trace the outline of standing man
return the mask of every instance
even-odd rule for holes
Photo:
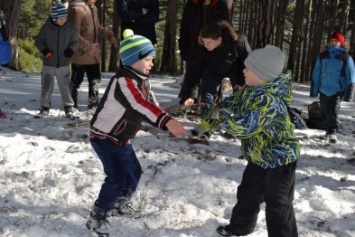
[[[196,49],[199,47],[198,42],[198,36],[201,30],[207,23],[211,23],[216,22],[223,20],[230,21],[229,16],[229,11],[227,5],[224,0],[188,0],[184,8],[181,23],[180,29],[179,46],[181,58],[186,61],[186,71],[190,70],[194,63]],[[180,99],[180,103],[183,104],[190,96],[189,92],[191,88],[187,88],[190,83],[184,82],[187,80],[185,76],[181,90],[179,94]]]
[[[100,46],[98,40],[99,37],[103,37],[110,41],[114,47],[118,48],[118,42],[112,31],[107,29],[100,25],[98,17],[98,11],[95,5],[96,0],[73,0],[69,3],[68,16],[69,22],[72,24],[79,38],[79,48],[74,54],[72,58],[71,94],[74,101],[74,106],[78,108],[77,100],[78,94],[78,89],[79,89],[84,77],[84,73],[86,72],[89,84],[88,107],[89,110],[95,110],[98,104],[99,100],[98,96],[101,79],[100,67],[101,55]]]
[[[159,19],[159,4],[158,0],[117,0],[117,8],[119,15],[121,19],[121,33],[126,29],[131,29],[136,34],[141,35],[147,38],[151,41],[154,46],[157,42],[156,35],[155,24]],[[123,39],[122,34],[120,39]]]

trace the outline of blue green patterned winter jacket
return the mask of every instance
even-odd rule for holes
[[[204,119],[201,125],[207,130],[215,126],[220,125],[225,130],[236,138],[241,140],[243,152],[247,160],[265,169],[269,169],[288,164],[295,161],[300,156],[300,145],[293,132],[294,126],[291,122],[287,110],[287,105],[291,103],[292,99],[292,87],[290,79],[290,73],[284,73],[279,76],[281,77],[257,87],[244,86],[242,90],[234,93],[210,111]],[[212,119],[216,113],[214,112],[219,110],[219,114],[218,119]]]

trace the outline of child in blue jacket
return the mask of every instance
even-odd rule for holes
[[[329,36],[329,43],[325,51],[321,52],[318,57],[312,74],[312,82],[311,97],[317,97],[319,96],[321,108],[321,112],[325,119],[325,123],[326,137],[330,143],[337,143],[337,138],[336,134],[338,131],[338,115],[341,101],[351,83],[355,83],[355,69],[353,60],[348,54],[344,46],[345,44],[345,38],[343,34],[339,32],[335,32]]]

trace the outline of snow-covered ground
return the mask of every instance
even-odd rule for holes
[[[52,107],[49,118],[39,119],[32,118],[39,110],[40,86],[40,74],[26,74],[12,71],[0,67],[0,108],[7,114],[7,118],[0,120],[0,237],[83,237],[91,235],[85,226],[86,218],[98,193],[104,177],[101,164],[93,152],[88,141],[88,127],[63,128],[64,124],[71,122],[64,115],[57,86],[53,95]],[[210,237],[219,235],[214,231],[218,225],[228,223],[231,211],[236,201],[236,189],[240,182],[246,162],[241,157],[240,141],[228,140],[216,134],[211,137],[210,146],[199,144],[190,145],[182,138],[174,138],[164,132],[147,125],[132,141],[144,172],[137,191],[133,199],[133,207],[142,211],[143,217],[138,219],[130,219],[119,217],[110,217],[111,237]],[[355,107],[353,103],[343,103],[340,113],[341,127],[337,143],[331,145],[319,138],[325,133],[319,130],[295,130],[302,144],[302,155],[298,164],[294,204],[300,237],[355,237]],[[177,102],[178,87],[177,78],[166,76],[154,76],[151,81],[155,94],[163,107]],[[293,106],[307,112],[307,106],[314,100],[309,97],[309,86],[294,83],[294,102]],[[251,237],[267,237],[264,208],[263,204],[256,229]],[[87,99],[87,85],[86,80],[80,91],[79,104],[82,120],[88,119],[85,113]],[[102,94],[112,73],[104,73],[100,93]],[[186,124],[187,128],[192,127],[194,122],[181,118]]]

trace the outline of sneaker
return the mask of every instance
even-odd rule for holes
[[[113,216],[120,216],[124,217],[137,219],[141,217],[141,213],[138,211],[132,208],[132,203],[130,202],[128,202],[122,206],[116,207],[115,207],[110,211],[110,215]]]
[[[49,108],[47,107],[42,107],[39,112],[40,113],[38,113],[33,117],[38,118],[42,118],[49,115]]]
[[[229,225],[225,225],[227,226],[219,226],[216,230],[218,233],[219,234],[222,236],[236,236],[232,234],[231,230]]]
[[[64,109],[65,113],[67,118],[74,119],[78,117],[77,114],[77,109],[76,111],[75,107],[71,106],[66,106]]]
[[[90,104],[86,107],[90,110],[96,110],[97,106],[97,103],[91,103],[93,104]]]
[[[91,231],[93,231],[102,234],[108,234],[104,232],[107,226],[110,226],[110,224],[108,220],[106,214],[96,213],[98,212],[92,211],[91,212],[87,222],[86,223],[86,227]]]
[[[330,134],[328,137],[330,143],[336,143],[337,142],[337,138],[336,134]]]

